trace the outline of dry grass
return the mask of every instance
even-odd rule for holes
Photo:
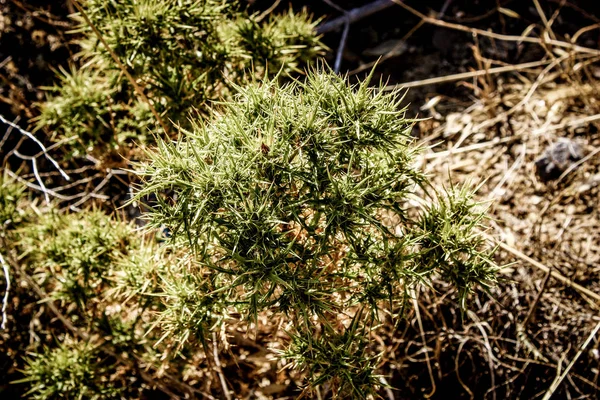
[[[434,375],[444,376],[442,353],[452,352],[456,362],[456,375],[467,396],[479,398],[484,392],[476,381],[489,382],[487,398],[539,398],[549,395],[553,380],[563,372],[587,339],[586,347],[578,356],[571,370],[560,381],[557,398],[596,398],[598,391],[598,367],[597,332],[600,285],[600,156],[599,112],[597,69],[586,56],[573,51],[556,57],[544,68],[508,76],[476,75],[468,84],[477,100],[463,111],[443,116],[430,107],[427,111],[432,118],[422,122],[421,131],[433,132],[422,141],[431,147],[422,157],[423,167],[433,176],[440,187],[455,183],[482,184],[477,196],[482,200],[489,201],[492,221],[489,236],[502,244],[497,254],[497,264],[506,265],[502,272],[506,280],[489,295],[478,296],[470,307],[473,311],[449,320],[447,314],[455,304],[451,297],[438,298],[433,292],[421,294],[420,301],[430,324],[424,333],[431,357],[435,361]],[[567,168],[557,180],[543,183],[535,173],[535,162],[548,147],[565,138],[573,140],[583,148],[583,159]],[[460,373],[469,357],[473,364],[472,375],[461,379]],[[490,371],[477,370],[476,358],[487,361]],[[536,392],[526,386],[531,377],[535,377]]]

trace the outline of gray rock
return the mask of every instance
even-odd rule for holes
[[[582,159],[583,155],[583,150],[579,144],[569,139],[561,138],[555,143],[547,148],[542,155],[535,161],[536,173],[540,180],[544,183],[558,179],[568,168],[576,162]]]

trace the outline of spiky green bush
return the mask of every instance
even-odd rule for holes
[[[321,51],[322,46],[315,32],[315,24],[306,13],[288,13],[266,22],[259,22],[257,17],[240,11],[238,1],[204,0],[138,0],[116,1],[87,0],[83,2],[86,14],[108,44],[110,48],[126,67],[166,123],[187,126],[190,114],[207,115],[210,104],[230,95],[232,85],[276,74],[286,76],[302,64],[313,60]],[[108,148],[117,146],[128,139],[141,143],[146,143],[157,126],[147,103],[140,103],[138,95],[109,52],[81,16],[77,16],[79,23],[82,69],[62,72],[61,80],[56,86],[48,88],[48,100],[42,104],[37,126],[52,131],[57,141],[74,137],[72,155],[81,156],[91,152],[98,156]]]
[[[406,118],[399,94],[370,89],[367,82],[351,87],[343,79],[327,71],[313,71],[305,81],[280,86],[274,81],[239,88],[235,100],[226,104],[222,115],[208,124],[198,123],[177,142],[161,141],[142,172],[145,181],[138,196],[154,195],[158,199],[150,214],[152,226],[168,226],[173,248],[186,249],[195,262],[183,264],[179,273],[164,277],[166,292],[161,322],[166,335],[181,343],[207,340],[207,333],[225,319],[217,316],[239,315],[256,324],[258,314],[268,310],[284,317],[291,342],[283,356],[295,366],[306,371],[313,386],[328,383],[336,395],[363,398],[375,391],[378,381],[375,369],[377,358],[368,347],[370,335],[376,331],[383,310],[398,318],[412,287],[438,275],[454,284],[463,298],[477,285],[486,287],[494,283],[496,270],[489,257],[490,251],[478,231],[484,215],[465,188],[438,195],[415,165],[416,148],[410,132],[413,121]],[[419,207],[410,206],[410,198],[420,197]]]
[[[48,127],[53,128],[52,135],[55,141],[66,140],[67,144],[61,148],[72,149],[65,156],[82,157],[89,153],[97,154],[99,149],[93,147],[104,143],[104,150],[114,150],[119,144],[131,139],[140,142],[146,142],[156,124],[148,105],[131,96],[129,85],[125,82],[120,80],[116,71],[100,71],[96,69],[86,68],[77,70],[72,68],[69,72],[61,68],[60,81],[56,86],[45,88],[49,91],[47,101],[42,106],[42,112],[37,120],[38,128]]]
[[[486,288],[495,282],[496,270],[490,259],[491,251],[481,236],[485,209],[475,202],[468,188],[436,190],[416,165],[418,150],[411,135],[412,120],[406,118],[400,95],[369,88],[369,81],[351,87],[344,79],[324,69],[311,71],[305,80],[281,85],[275,80],[235,87],[236,93],[209,122],[197,118],[177,141],[161,140],[139,169],[143,180],[136,199],[150,199],[149,227],[169,231],[161,240],[136,232],[130,225],[95,210],[71,214],[43,208],[14,231],[20,240],[8,243],[24,267],[74,326],[92,339],[85,347],[50,344],[47,350],[32,349],[33,358],[27,358],[23,382],[30,385],[30,397],[110,398],[105,389],[121,387],[125,375],[133,377],[131,389],[143,390],[142,378],[112,355],[118,354],[154,370],[165,370],[183,382],[190,373],[210,377],[208,361],[219,344],[212,341],[216,332],[230,332],[258,325],[265,315],[278,322],[286,338],[273,347],[283,363],[305,377],[306,393],[317,387],[341,398],[365,398],[377,393],[382,383],[377,373],[383,351],[372,341],[381,326],[401,319],[415,285],[428,284],[435,275],[455,285],[462,303],[477,284]],[[62,365],[60,360],[82,356],[81,367]],[[100,375],[111,375],[111,384],[97,385]],[[81,380],[92,382],[79,391],[74,389]],[[64,336],[55,326],[51,330]]]
[[[0,177],[0,235],[7,228],[15,225],[23,219],[23,213],[19,206],[24,194],[24,187],[15,183],[10,179],[4,177],[4,173]]]
[[[30,399],[41,400],[57,399],[61,398],[79,400],[122,399],[120,395],[123,389],[115,386],[106,376],[107,368],[103,366],[101,355],[89,344],[71,339],[67,339],[56,348],[46,348],[43,352],[30,356],[26,361],[26,366],[23,372],[24,378],[13,383],[27,383],[31,387],[26,394]]]
[[[122,398],[124,381],[136,382],[140,378],[129,371],[127,364],[119,363],[114,354],[126,354],[128,358],[136,357],[159,365],[159,356],[152,346],[157,340],[148,325],[147,309],[154,306],[150,296],[141,295],[158,291],[157,276],[170,262],[169,256],[157,248],[155,243],[136,233],[132,225],[97,210],[89,210],[76,213],[61,212],[53,206],[34,208],[21,205],[20,210],[33,215],[11,232],[11,237],[2,241],[4,258],[19,259],[19,275],[28,274],[46,296],[34,312],[29,329],[36,341],[26,344],[12,352],[16,365],[20,365],[19,355],[26,349],[31,356],[25,359],[24,378],[15,382],[28,385],[27,396],[34,399],[74,398],[89,399]],[[61,315],[58,321],[68,320],[68,324],[55,326],[42,317],[46,301],[51,301]],[[66,330],[68,337],[74,329],[88,339],[84,342],[64,340]],[[128,396],[142,389],[138,383],[127,389]],[[60,342],[57,346],[54,340],[49,340],[49,333]],[[50,317],[56,317],[52,310]]]
[[[50,209],[40,215],[39,218],[20,228],[19,233],[20,238],[17,244],[21,254],[25,256],[31,272],[42,284],[46,285],[53,297],[84,308],[93,300],[97,302],[114,274],[114,264],[124,257],[133,249],[139,246],[140,239],[132,235],[132,229],[129,225],[111,218],[99,211],[91,211],[80,214],[63,214]]]

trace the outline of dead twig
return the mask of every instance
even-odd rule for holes
[[[600,114],[596,114],[594,115],[588,116],[581,118],[567,121],[563,123],[548,126],[536,129],[530,133],[533,135],[537,135],[550,132],[583,126],[595,122],[600,121]]]
[[[493,353],[492,347],[489,340],[487,332],[484,328],[482,323],[474,312],[469,310],[467,314],[473,321],[475,325],[480,332],[483,339],[483,344],[488,353],[489,358],[488,363],[490,374],[491,387],[496,387],[495,380],[495,372],[494,361],[497,360]],[[492,393],[492,400],[496,400],[496,392],[495,389]],[[489,324],[486,323],[486,325],[489,330]]]
[[[354,75],[363,71],[371,68],[378,64],[379,64],[386,60],[397,56],[397,50],[401,48],[402,46],[406,46],[406,42],[419,28],[425,24],[421,19],[407,34],[406,34],[399,40],[398,44],[391,49],[385,54],[375,61],[364,64],[349,72],[349,75]]]
[[[266,10],[256,18],[256,21],[259,22],[263,20],[265,18],[271,13],[275,10],[281,1],[282,0],[275,0],[275,2]]]
[[[600,147],[595,149],[586,156],[585,157],[569,166],[560,176],[555,183],[555,185],[557,185],[570,173],[581,165],[588,161],[589,160],[594,156],[600,152]]]
[[[5,261],[1,253],[0,254],[0,263],[3,269],[6,282],[6,286],[5,293],[3,298],[2,307],[2,322],[0,327],[2,330],[6,329],[6,325],[7,317],[6,311],[8,302],[8,298],[10,290],[10,279],[8,266]]]
[[[486,148],[495,146],[501,144],[509,143],[517,140],[519,138],[513,137],[506,137],[502,138],[495,138],[490,141],[479,143],[463,147],[455,148],[448,150],[437,152],[433,152],[422,155],[425,160],[430,160],[434,159],[443,158],[456,154],[472,151],[479,150]]]
[[[341,36],[340,42],[336,55],[336,57],[334,65],[334,72],[339,73],[341,65],[342,58],[350,28],[350,23],[348,18],[347,21],[345,25],[344,24],[344,29],[342,33],[342,38]]]
[[[491,242],[500,248],[527,262],[533,266],[547,273],[550,272],[550,275],[562,283],[595,300],[597,305],[600,305],[600,295],[582,286],[561,274],[557,271],[550,268],[526,255],[517,249],[498,240],[489,235],[484,233],[483,235]]]
[[[522,107],[527,104],[531,97],[542,83],[547,74],[554,68],[572,55],[568,54],[554,60],[547,66],[544,69],[539,75],[531,86],[524,98],[508,110],[498,115],[494,118],[485,121],[474,127],[474,131],[478,131],[484,129],[506,119],[506,117],[513,114]]]
[[[511,177],[518,168],[520,168],[524,161],[526,156],[527,148],[526,144],[522,144],[522,149],[518,157],[512,165],[506,172],[502,177],[495,187],[491,190],[488,196],[488,201],[494,200],[499,193],[501,193],[502,188],[504,185]]]
[[[411,297],[412,297],[413,305],[419,328],[421,334],[422,344],[424,352],[431,383],[432,385],[432,389],[430,393],[424,395],[425,398],[429,398],[435,394],[436,390],[436,386],[435,379],[433,375],[433,371],[429,355],[429,351],[427,347],[427,343],[424,330],[423,325],[420,314],[419,305],[418,300],[417,302],[416,292],[413,290]]]
[[[39,183],[40,190],[44,195],[45,200],[48,205],[50,203],[49,192],[39,174],[37,166],[37,159],[34,157],[26,156],[22,154],[17,150],[13,150],[13,154],[23,160],[31,161],[32,165],[33,173],[37,182]]]
[[[438,14],[438,18],[440,18],[444,16],[447,10],[452,2],[452,0],[446,0],[439,13]]]
[[[527,327],[528,323],[532,316],[546,288],[550,278],[552,269],[545,273],[546,274],[542,283],[541,287],[536,296],[536,297],[531,305],[525,318],[522,323],[517,323],[516,327],[517,333],[517,338],[523,343],[525,347],[536,359],[548,362],[548,360],[538,349],[530,340],[527,334]]]
[[[70,180],[70,177],[62,169],[59,165],[57,161],[56,161],[48,154],[46,149],[42,143],[31,133],[23,129],[17,125],[11,122],[6,119],[0,114],[0,121],[19,131],[22,134],[26,136],[37,144],[41,148],[44,155],[54,166],[61,174],[66,180]]]
[[[580,29],[575,33],[571,39],[571,43],[576,43],[580,36],[585,33],[595,29],[599,29],[600,27],[600,23],[595,24],[584,27]]]
[[[449,82],[472,78],[486,75],[490,75],[517,71],[545,66],[552,62],[544,59],[543,61],[538,61],[506,66],[499,67],[455,74],[404,83],[385,86],[382,90],[389,91],[400,88],[404,89],[429,85]]]
[[[342,13],[346,19],[346,21],[344,24],[344,28],[336,54],[334,65],[334,72],[339,73],[344,50],[345,50],[347,38],[349,33],[350,27],[350,20],[348,16],[348,12],[330,0],[323,0],[326,4],[333,8]]]
[[[213,347],[213,358],[215,362],[215,368],[217,372],[220,384],[224,395],[227,400],[231,400],[232,398],[230,393],[222,370],[217,347],[216,333],[212,331]]]
[[[88,200],[93,197],[95,197],[98,195],[98,191],[104,187],[110,180],[114,175],[112,171],[110,171],[104,178],[95,188],[69,207],[71,210],[75,209],[80,205],[84,203]]]
[[[459,383],[468,394],[469,395],[471,400],[473,400],[475,397],[473,393],[467,385],[465,384],[460,375],[459,363],[459,359],[461,354],[463,350],[464,345],[468,342],[468,339],[462,339],[458,347],[456,356],[454,362],[455,360],[455,373],[457,377],[457,379]]]
[[[0,151],[8,139],[14,128],[14,126],[12,126],[17,124],[20,119],[20,117],[18,116],[14,119],[13,125],[9,125],[8,129],[6,130],[4,135],[0,141]]]
[[[26,6],[17,0],[10,0],[16,6],[40,21],[49,25],[56,26],[63,28],[72,28],[73,26],[70,22],[61,21],[58,17],[54,16],[48,12],[41,10],[37,10],[31,9]],[[40,16],[44,15],[45,17]]]
[[[32,189],[40,191],[44,191],[48,194],[60,200],[69,201],[83,197],[87,195],[87,193],[80,193],[69,196],[63,195],[52,190],[35,184],[24,179],[13,172],[7,169],[6,171],[8,175]],[[109,197],[102,195],[92,195],[91,197],[97,198],[105,200]]]
[[[551,24],[549,20],[547,18],[539,2],[539,0],[533,0],[536,10],[541,19],[548,34],[552,39],[556,39],[556,37],[554,33],[551,28]]]
[[[489,31],[473,28],[458,24],[446,22],[423,14],[399,0],[391,0],[427,23],[472,34],[483,36],[498,40],[530,43],[539,45],[543,47],[549,45],[566,49],[579,53],[595,55],[600,55],[600,50],[585,47],[574,44],[553,39],[543,39],[532,37],[500,34]]]
[[[320,25],[317,29],[317,33],[322,34],[333,31],[347,23],[350,24],[367,17],[373,14],[388,8],[394,5],[393,0],[378,0],[364,6],[353,9],[347,12],[347,15],[335,19]]]

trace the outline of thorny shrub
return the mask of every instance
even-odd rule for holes
[[[208,106],[224,97],[228,97],[234,84],[243,84],[249,80],[275,75],[286,76],[319,55],[323,47],[315,33],[315,24],[306,13],[288,13],[276,16],[270,21],[259,21],[259,16],[246,14],[237,1],[205,0],[132,0],[122,1],[86,0],[83,4],[87,15],[114,53],[125,66],[165,121],[186,125],[191,113],[207,115]],[[148,105],[140,101],[131,84],[86,21],[78,14],[74,17],[80,22],[79,35],[81,69],[61,70],[60,82],[56,86],[48,88],[48,100],[40,105],[42,113],[37,120],[37,127],[51,131],[55,140],[66,140],[72,143],[70,156],[83,156],[90,153],[100,156],[108,149],[115,148],[127,142],[148,143],[152,138],[150,131],[157,125]]]
[[[83,400],[120,399],[124,391],[108,379],[106,366],[102,366],[102,360],[97,350],[92,348],[89,343],[79,342],[72,339],[66,339],[64,343],[53,349],[47,348],[40,354],[34,354],[26,360],[25,378],[13,383],[30,383],[31,389],[25,394],[30,398],[36,400],[43,400],[59,398],[78,399]]]
[[[151,199],[148,229],[157,228],[168,233],[155,238],[135,230],[134,226],[92,210],[70,215],[26,204],[6,210],[31,208],[35,212],[11,230],[5,254],[18,256],[23,269],[73,324],[63,332],[53,327],[51,336],[29,346],[29,356],[21,355],[24,365],[20,383],[28,384],[30,398],[41,399],[63,395],[72,398],[137,398],[146,386],[133,364],[166,371],[182,382],[188,375],[211,377],[208,357],[230,327],[244,325],[258,329],[263,314],[279,320],[285,339],[271,349],[284,365],[305,377],[306,391],[324,387],[335,397],[367,398],[382,386],[377,370],[381,357],[371,340],[382,324],[398,322],[403,316],[415,285],[427,284],[435,274],[455,285],[463,301],[476,285],[486,288],[495,283],[496,269],[490,259],[491,251],[480,234],[484,211],[465,187],[438,193],[415,165],[416,147],[410,133],[413,121],[406,118],[399,94],[369,88],[369,81],[350,87],[343,78],[323,69],[310,71],[306,79],[281,86],[274,80],[237,88],[237,93],[210,122],[197,121],[175,141],[159,141],[157,150],[148,152],[148,162],[137,165],[143,180],[136,199]],[[5,182],[0,200],[15,205],[20,190]],[[88,340],[71,339],[74,330]],[[73,366],[64,360],[82,360]],[[135,363],[123,363],[122,355]]]
[[[463,300],[475,285],[487,287],[495,282],[495,270],[488,247],[479,232],[483,215],[467,189],[452,189],[447,193],[436,195],[426,176],[414,167],[417,150],[410,133],[413,121],[406,118],[397,93],[389,94],[368,88],[368,81],[352,87],[334,73],[315,70],[303,81],[279,87],[275,81],[240,87],[234,101],[226,103],[223,113],[208,124],[196,123],[178,142],[161,141],[142,172],[145,179],[138,196],[157,196],[150,215],[152,227],[166,226],[171,233],[169,243],[176,250],[186,249],[197,262],[163,279],[170,291],[162,297],[164,309],[159,322],[166,336],[182,345],[209,340],[207,333],[225,323],[226,315],[240,315],[250,323],[258,323],[258,314],[268,311],[285,317],[289,344],[280,354],[292,367],[306,372],[312,386],[327,384],[336,395],[364,398],[380,384],[375,372],[379,357],[369,349],[369,338],[386,315],[399,319],[414,284],[426,284],[435,273],[456,286]],[[419,207],[411,207],[416,193],[423,193]]]
[[[20,210],[19,205],[24,195],[24,187],[16,183],[11,179],[2,174],[0,177],[0,235],[4,234],[4,231],[18,224],[23,219],[22,210]]]
[[[137,233],[132,225],[97,210],[84,211],[77,213],[61,213],[55,208],[24,202],[15,203],[12,194],[9,200],[21,212],[27,213],[30,217],[3,231],[1,242],[3,259],[16,269],[16,256],[19,260],[18,271],[13,271],[13,276],[28,275],[34,284],[47,296],[39,307],[39,312],[30,320],[29,335],[38,339],[9,350],[16,365],[23,364],[22,377],[12,383],[29,385],[27,397],[34,399],[72,398],[77,399],[138,398],[141,387],[129,365],[120,365],[117,355],[122,354],[159,365],[159,351],[152,347],[157,340],[142,317],[153,304],[146,298],[136,297],[131,301],[130,289],[125,296],[125,287],[148,288],[154,293],[157,286],[150,284],[158,272],[167,270],[164,266],[171,263],[170,256],[158,249],[156,241],[147,240]],[[46,302],[52,302],[69,324],[58,327],[41,316]],[[8,186],[4,185],[0,191],[0,200],[5,201]],[[24,316],[15,315],[11,325]]]
[[[238,3],[213,0],[140,0],[112,1],[86,0],[85,12],[165,120],[172,121],[180,134],[175,141],[158,135],[149,104],[140,100],[110,55],[87,24],[80,27],[81,69],[61,70],[61,81],[43,105],[37,125],[54,131],[57,140],[77,140],[67,155],[97,154],[132,139],[141,143],[157,137],[156,149],[147,151],[147,161],[137,165],[141,180],[135,201],[147,202],[149,228],[168,232],[158,240],[135,230],[133,226],[94,209],[72,214],[20,202],[22,189],[7,180],[0,182],[3,253],[8,261],[44,293],[70,325],[61,329],[40,314],[32,318],[30,332],[45,332],[29,344],[29,357],[15,350],[23,367],[21,383],[29,384],[29,398],[137,398],[147,387],[142,369],[168,373],[177,383],[211,376],[210,350],[218,351],[214,338],[226,339],[229,326],[259,327],[260,316],[268,315],[280,321],[284,339],[272,349],[283,363],[305,378],[306,393],[322,387],[334,397],[367,398],[383,385],[376,371],[382,358],[371,340],[382,324],[400,321],[416,285],[427,285],[435,275],[455,285],[463,302],[476,285],[485,289],[496,282],[496,268],[490,260],[491,251],[481,235],[485,210],[465,187],[439,192],[416,166],[417,148],[411,135],[412,120],[406,118],[400,95],[369,88],[369,80],[354,86],[324,68],[310,70],[305,80],[290,81],[289,74],[316,57],[322,48],[308,15],[289,13],[265,22],[240,10]]]

